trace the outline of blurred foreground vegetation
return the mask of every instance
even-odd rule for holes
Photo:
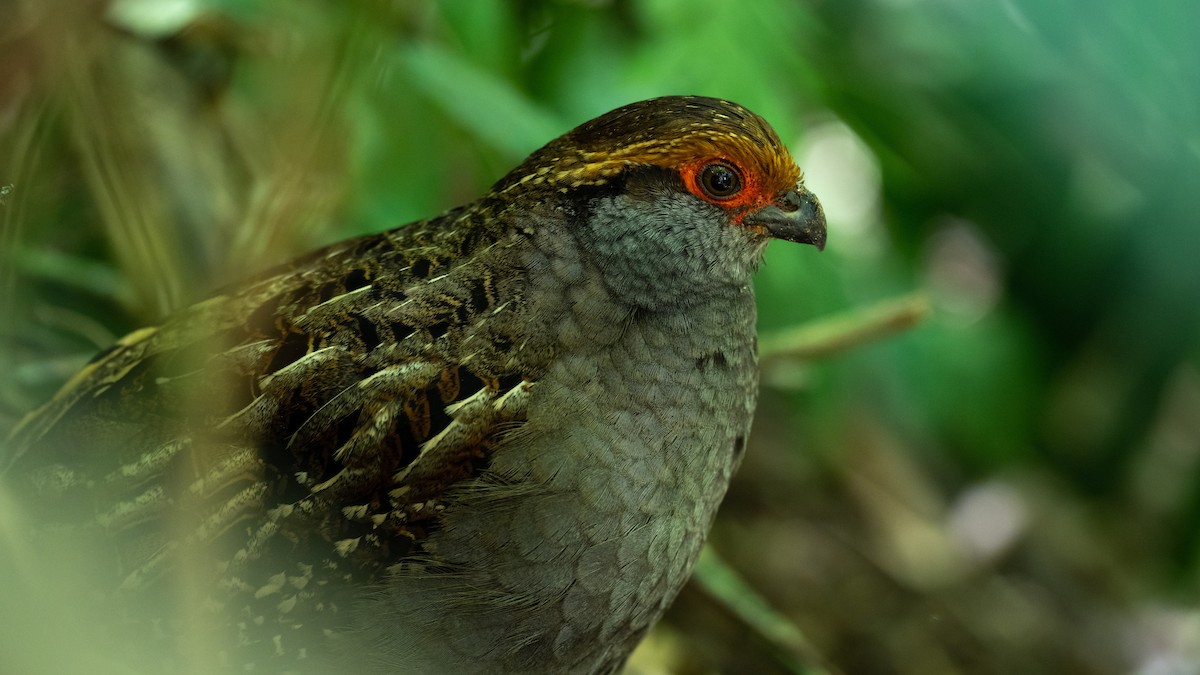
[[[1119,1],[779,0],[614,0],[296,1],[285,5],[264,0],[9,0],[0,11],[0,410],[0,436],[111,340],[227,283],[320,244],[428,216],[474,197],[530,151],[579,122],[631,100],[690,92],[734,99],[767,117],[788,142],[830,217],[830,243],[824,254],[775,243],[758,280],[762,336],[918,290],[933,309],[917,327],[893,339],[808,359],[767,357],[755,438],[714,531],[712,546],[746,585],[706,565],[707,590],[693,583],[636,659],[639,672],[1048,673],[1200,674],[1200,45],[1200,5],[1184,0],[1137,4]],[[751,601],[741,615],[728,596]]]

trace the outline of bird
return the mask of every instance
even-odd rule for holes
[[[211,672],[368,673],[616,673],[687,581],[727,487],[743,456],[757,397],[756,312],[752,279],[769,241],[777,239],[825,248],[826,217],[787,148],[764,118],[731,101],[697,96],[666,96],[628,104],[581,124],[533,153],[478,199],[429,219],[333,244],[222,290],[114,343],[13,429],[0,465],[6,492],[31,518],[46,549],[86,559],[87,575],[78,599],[101,607],[115,658],[138,672],[163,672],[200,659]]]

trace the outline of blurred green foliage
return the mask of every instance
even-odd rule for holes
[[[830,216],[830,244],[824,255],[775,243],[757,280],[763,334],[916,289],[927,292],[935,310],[923,324],[901,337],[814,362],[775,362],[767,373],[753,445],[713,536],[714,547],[807,639],[829,669],[849,673],[1192,673],[1200,667],[1200,231],[1196,203],[1200,179],[1200,6],[1186,0],[960,3],[947,0],[759,0],[447,0],[272,3],[265,0],[17,2],[0,22],[0,295],[0,431],[4,431],[113,338],[228,283],[324,242],[425,217],[477,196],[528,152],[575,124],[631,100],[674,92],[736,99],[769,119],[792,148]],[[646,672],[771,672],[812,654],[779,657],[750,624],[690,588],[636,664]]]

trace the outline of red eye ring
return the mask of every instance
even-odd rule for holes
[[[725,162],[717,161],[708,164],[699,170],[697,183],[709,198],[718,201],[728,200],[742,191],[744,183],[740,174],[734,167]]]
[[[770,200],[763,192],[762,178],[758,173],[745,171],[743,164],[722,156],[707,155],[694,160],[680,167],[680,174],[688,191],[700,199],[724,209],[737,219],[744,210],[753,206],[767,204]]]

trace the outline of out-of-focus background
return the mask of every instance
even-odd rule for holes
[[[916,327],[888,339],[807,359],[768,358],[753,442],[714,530],[704,584],[692,584],[634,660],[641,673],[1127,673],[1167,675],[1200,673],[1200,46],[1200,6],[1191,0],[1138,3],[1121,0],[758,0],[360,0],[5,0],[0,18],[0,436],[114,338],[255,271],[337,238],[397,226],[472,199],[533,149],[576,124],[628,101],[664,94],[695,93],[734,99],[767,117],[792,149],[830,217],[826,252],[775,243],[757,280],[763,341],[785,330],[916,292],[932,309]]]

